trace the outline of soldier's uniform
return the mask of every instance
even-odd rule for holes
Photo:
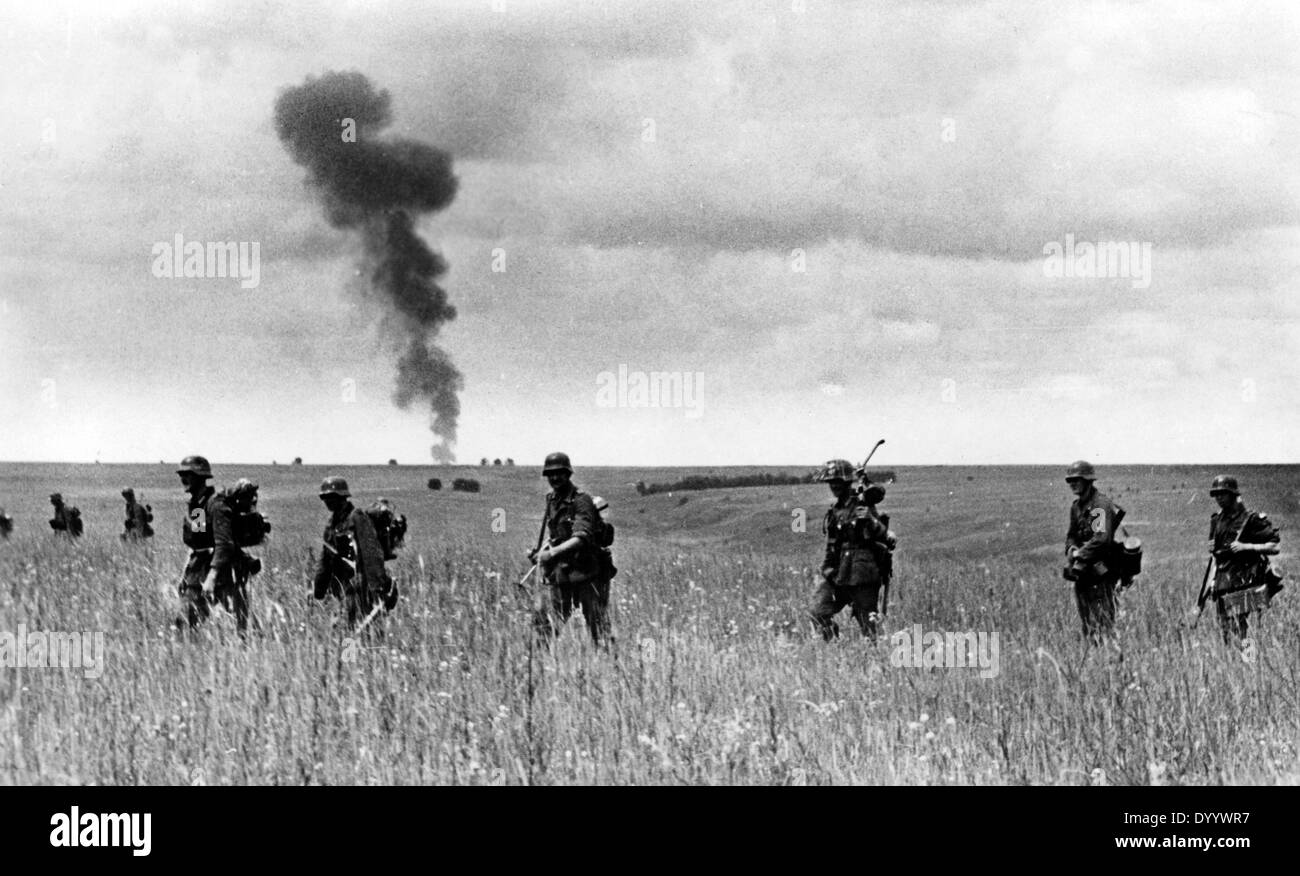
[[[190,497],[183,526],[183,541],[190,552],[178,589],[182,600],[182,611],[190,628],[195,628],[210,616],[209,604],[203,593],[203,583],[210,571],[216,570],[217,576],[213,597],[235,615],[237,628],[242,633],[246,630],[248,621],[247,581],[250,557],[236,545],[233,532],[233,513],[224,496],[209,484],[203,493]]]
[[[396,601],[396,591],[384,565],[384,553],[370,518],[365,512],[352,505],[346,482],[340,477],[327,478],[320,494],[338,493],[345,500],[333,511],[322,536],[325,544],[322,548],[314,580],[314,597],[320,601],[331,595],[346,602],[348,625],[352,627],[369,615],[381,600],[386,608],[391,609]]]
[[[1115,535],[1125,512],[1093,485],[1092,466],[1081,462],[1072,465],[1066,480],[1077,478],[1081,470],[1086,475],[1080,479],[1089,481],[1087,491],[1072,502],[1066,542],[1067,578],[1073,580],[1077,607],[1084,635],[1094,642],[1113,631],[1116,611],[1116,587],[1120,580],[1114,564]]]
[[[833,616],[847,605],[860,626],[863,636],[876,640],[881,588],[886,584],[892,564],[891,555],[894,544],[886,519],[876,512],[875,505],[884,495],[883,487],[873,483],[860,493],[851,492],[849,486],[856,473],[849,461],[836,459],[827,462],[816,480],[828,483],[837,497],[836,503],[829,508],[823,522],[823,529],[827,538],[819,582],[808,614],[827,642],[840,634]]]
[[[152,516],[146,507],[136,500],[133,490],[129,489],[121,491],[126,503],[125,512],[124,531],[120,537],[124,540],[142,540],[153,537],[154,532],[150,524]]]
[[[824,523],[827,538],[822,566],[823,579],[817,588],[810,614],[827,641],[838,635],[839,629],[832,617],[847,605],[852,605],[852,615],[857,621],[864,636],[876,639],[879,597],[884,578],[881,561],[878,555],[887,550],[888,529],[872,507],[865,504],[855,495],[850,495],[844,500],[838,502],[828,510]]]
[[[1266,555],[1256,552],[1232,553],[1228,548],[1235,540],[1245,544],[1267,544],[1280,542],[1280,532],[1266,514],[1249,511],[1240,499],[1235,479],[1221,476],[1215,479],[1211,493],[1227,492],[1237,498],[1230,508],[1212,515],[1209,535],[1215,559],[1215,571],[1212,597],[1215,601],[1224,643],[1241,644],[1248,637],[1248,620],[1250,613],[1265,606],[1273,594],[1276,584],[1270,575],[1270,565]]]
[[[83,533],[83,523],[81,519],[79,509],[65,505],[60,493],[50,495],[51,503],[54,509],[53,516],[49,523],[52,530],[58,535],[70,538],[80,537]]]
[[[3,508],[0,508],[0,537],[5,539],[9,538],[13,528],[13,519],[5,513]]]
[[[575,607],[581,607],[591,638],[598,644],[610,637],[609,604],[611,577],[602,557],[603,548],[597,543],[598,513],[592,496],[572,486],[567,495],[561,497],[554,491],[547,494],[544,526],[551,546],[557,546],[575,537],[581,540],[580,546],[562,555],[543,567],[544,589],[540,590],[534,613],[534,627],[539,634],[548,638],[556,634],[558,626],[568,621]],[[544,473],[562,470],[572,473],[567,455],[556,453],[547,457]]]

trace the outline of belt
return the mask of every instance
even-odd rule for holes
[[[191,555],[207,553],[213,553],[215,549],[213,548],[191,548],[190,551]]]

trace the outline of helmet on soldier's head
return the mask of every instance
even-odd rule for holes
[[[337,476],[331,476],[325,478],[322,482],[318,496],[322,497],[331,494],[336,494],[345,498],[350,497],[350,493],[347,482],[343,477]]]
[[[211,477],[212,473],[210,465],[208,461],[205,457],[197,455],[191,455],[184,458],[181,462],[177,470],[178,474],[189,472],[201,477]]]
[[[134,498],[134,491],[132,487],[126,487],[121,491],[121,495],[125,498]]]
[[[545,458],[543,471],[543,475],[562,471],[572,474],[572,469],[569,456],[565,453],[561,452],[555,452],[550,454]]]
[[[51,493],[50,496],[50,501],[53,503],[62,503],[63,499],[60,493]]]
[[[1066,475],[1066,481],[1081,480],[1092,481],[1096,479],[1095,470],[1093,466],[1090,462],[1083,460],[1079,460],[1074,462],[1068,467]]]
[[[849,461],[841,459],[834,459],[826,462],[818,474],[816,480],[824,482],[842,481],[847,482],[852,480],[854,476],[854,467]]]
[[[239,478],[234,485],[235,492],[256,492],[258,489],[258,485],[250,479],[246,478]]]
[[[1236,478],[1228,475],[1219,475],[1214,478],[1210,490],[1211,496],[1221,493],[1228,493],[1239,496],[1238,482]]]

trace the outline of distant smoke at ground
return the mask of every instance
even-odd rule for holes
[[[398,358],[394,402],[403,409],[420,399],[429,402],[432,416],[431,429],[440,440],[431,450],[438,462],[452,462],[463,378],[446,353],[433,342],[440,328],[457,314],[437,280],[446,272],[446,263],[414,230],[418,215],[442,210],[454,200],[458,184],[449,154],[421,142],[377,136],[391,121],[389,92],[375,89],[360,72],[330,72],[282,92],[275,105],[276,132],[295,161],[310,171],[309,183],[321,197],[328,219],[335,227],[358,230],[365,251],[362,272],[390,318],[385,321]],[[354,125],[355,138],[348,136],[348,119]]]

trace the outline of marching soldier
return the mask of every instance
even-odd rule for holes
[[[1080,459],[1067,468],[1066,481],[1075,497],[1070,510],[1070,520],[1066,543],[1066,565],[1063,576],[1073,582],[1076,601],[1084,636],[1094,645],[1113,632],[1116,610],[1116,589],[1120,576],[1114,564],[1115,534],[1125,513],[1094,486],[1095,470],[1091,463]]]
[[[827,642],[839,635],[839,628],[833,617],[848,604],[852,606],[851,614],[857,620],[863,635],[875,642],[878,630],[880,592],[887,573],[886,568],[895,543],[894,535],[875,510],[875,505],[884,495],[884,488],[877,484],[868,484],[861,494],[855,494],[851,487],[854,471],[853,465],[845,459],[827,461],[817,479],[827,484],[836,501],[828,510],[823,522],[827,538],[820,574],[821,578],[809,614]]]
[[[322,535],[323,544],[314,581],[314,597],[320,601],[331,595],[346,602],[348,628],[354,628],[360,619],[367,623],[381,605],[390,611],[397,602],[397,591],[384,566],[385,554],[370,517],[351,503],[348,485],[343,477],[331,476],[323,480],[318,495],[332,515]]]
[[[177,629],[195,629],[211,615],[209,603],[218,601],[235,615],[237,629],[242,636],[247,629],[249,609],[246,588],[250,559],[237,545],[234,536],[233,513],[224,494],[217,492],[209,482],[212,476],[209,462],[203,456],[192,455],[184,458],[176,472],[189,496],[182,538],[190,552],[178,589],[181,599],[182,617],[176,620]]]
[[[54,509],[52,518],[49,522],[50,527],[56,534],[73,539],[80,537],[83,533],[83,526],[79,509],[74,506],[65,505],[63,498],[60,493],[52,493],[49,499]]]
[[[598,646],[611,638],[608,610],[612,567],[603,543],[604,527],[593,497],[573,485],[570,457],[564,453],[555,451],[544,460],[543,475],[552,489],[546,498],[546,507],[538,547],[529,553],[529,560],[538,563],[546,589],[539,591],[534,613],[534,630],[543,638],[550,639],[558,633],[558,627],[567,621],[576,606],[581,607],[591,638]],[[543,543],[543,535],[550,535]]]
[[[1240,497],[1237,478],[1222,474],[1213,479],[1210,492],[1220,508],[1219,512],[1212,515],[1210,533],[1210,550],[1216,560],[1212,597],[1215,601],[1224,644],[1235,644],[1245,652],[1249,648],[1248,621],[1250,613],[1266,607],[1274,594],[1281,589],[1279,578],[1273,574],[1267,557],[1279,553],[1280,533],[1264,513],[1249,511]]]
[[[125,504],[124,532],[120,536],[123,541],[137,541],[150,538],[155,534],[150,524],[153,517],[150,507],[137,502],[133,488],[127,487],[121,491]]]

